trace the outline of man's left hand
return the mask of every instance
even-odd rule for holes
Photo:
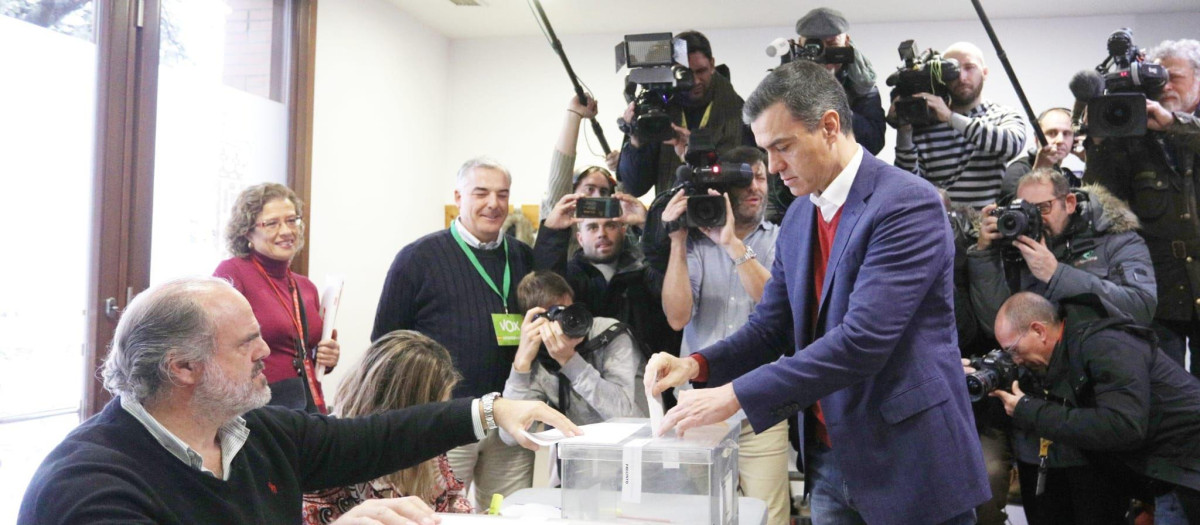
[[[690,429],[723,421],[734,415],[741,407],[731,384],[727,384],[721,387],[689,390],[678,392],[678,404],[664,415],[658,433],[658,437],[664,434],[674,427],[679,437],[683,437],[686,431]]]
[[[707,193],[712,196],[722,196],[725,202],[726,214],[725,224],[721,227],[705,228],[699,228],[706,236],[716,244],[725,250],[728,255],[735,260],[741,257],[745,252],[745,247],[741,240],[736,236],[735,229],[735,222],[731,205],[728,194],[722,194],[710,188]]]
[[[617,220],[628,226],[642,226],[646,223],[647,212],[646,208],[641,202],[631,195],[624,193],[618,192],[613,194],[613,198],[619,199],[620,203],[622,214]]]
[[[925,99],[928,107],[935,112],[937,120],[944,123],[949,121],[952,115],[952,111],[946,104],[945,100],[938,96],[928,93],[921,93],[916,95]]]
[[[1012,393],[997,389],[988,395],[1000,398],[1003,403],[1006,413],[1012,417],[1016,405],[1025,395],[1019,386],[1017,381],[1014,381],[1011,386]]]
[[[1043,283],[1048,283],[1057,269],[1058,261],[1046,245],[1044,236],[1040,241],[1035,241],[1027,236],[1022,235],[1017,238],[1013,244],[1019,249],[1032,275]]]
[[[548,352],[553,359],[561,365],[565,365],[576,353],[575,348],[584,339],[580,338],[570,338],[563,331],[560,322],[556,321],[544,324],[540,327],[542,343],[546,346]]]

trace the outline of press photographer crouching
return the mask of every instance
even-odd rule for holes
[[[1138,222],[1126,205],[1103,189],[1093,186],[1073,191],[1063,173],[1050,169],[1038,169],[1019,179],[1016,200],[1002,209],[994,205],[985,206],[976,244],[967,254],[967,273],[972,311],[984,327],[992,326],[1002,303],[1014,292],[1029,291],[1056,300],[1088,293],[1098,296],[1110,316],[1130,318],[1148,327],[1155,307],[1155,283],[1148,250],[1136,231]],[[1063,522],[1072,517],[1090,523],[1088,512],[1100,511],[1104,502],[1089,499],[1097,490],[1077,490],[1085,499],[1073,499],[1070,492],[1060,489],[1043,498],[1033,498],[1033,484],[1021,483],[1026,513],[1031,524]],[[992,504],[1003,511],[1011,461],[1005,417],[985,408],[980,431],[995,496]],[[1010,439],[1023,476],[1039,463],[1039,444],[1036,438],[1016,429]],[[1075,449],[1056,446],[1048,460],[1050,468],[1085,470],[1087,462]],[[1083,488],[1092,485],[1088,476],[1079,476],[1077,481],[1059,483],[1057,487]]]
[[[1088,162],[1084,182],[1102,184],[1114,194],[1127,201],[1141,222],[1141,234],[1149,248],[1158,282],[1158,307],[1154,319],[1162,350],[1178,363],[1184,363],[1185,339],[1190,341],[1193,374],[1200,372],[1197,360],[1200,355],[1200,222],[1196,216],[1200,190],[1196,168],[1200,152],[1200,42],[1193,40],[1164,41],[1149,53],[1146,62],[1124,60],[1142,70],[1153,62],[1165,69],[1169,78],[1156,84],[1126,88],[1119,84],[1113,90],[1138,89],[1145,93],[1145,116],[1128,115],[1129,125],[1143,124],[1141,134],[1124,135],[1110,130],[1108,138],[1088,142]],[[1088,125],[1091,137],[1097,137],[1097,126],[1113,127],[1113,117],[1121,114],[1104,108],[1136,108],[1129,104],[1100,106],[1093,100],[1088,107]]]
[[[1037,293],[1021,292],[1005,301],[994,323],[997,339],[1016,364],[1030,372],[1020,383],[1012,382],[1011,393],[998,389],[991,394],[1001,399],[1016,428],[1041,438],[1051,454],[1061,446],[1079,448],[1092,466],[1091,481],[1096,482],[1098,492],[1090,494],[1096,504],[1126,503],[1131,496],[1144,500],[1155,497],[1158,523],[1200,523],[1200,383],[1156,347],[1153,331],[1122,318],[1105,315],[1101,307],[1064,303],[1061,310]],[[1070,468],[1060,477],[1050,468],[1042,482],[1048,495],[1063,478],[1080,479]],[[1125,523],[1120,514],[1081,523]],[[1181,508],[1183,516],[1165,516],[1163,510]],[[1041,385],[1032,389],[1034,380]],[[1039,480],[1029,479],[1036,487]],[[1022,488],[1028,480],[1022,476]]]

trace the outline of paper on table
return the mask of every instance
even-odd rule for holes
[[[558,428],[536,433],[530,433],[526,431],[522,431],[528,439],[541,446],[546,446],[556,443],[566,441],[585,443],[610,444],[617,444],[643,427],[644,423],[599,423],[579,426],[584,435],[573,437],[565,437]]]
[[[323,322],[323,329],[320,341],[331,339],[334,328],[344,285],[344,278],[339,275],[326,275],[326,285],[324,291],[321,295],[321,301],[319,313]],[[327,367],[319,366],[316,371],[316,380],[321,382]]]
[[[652,396],[647,398],[651,430],[652,435],[658,435],[658,433],[664,414],[663,404],[661,394],[660,395]]]

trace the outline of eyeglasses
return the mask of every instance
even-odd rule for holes
[[[281,219],[277,218],[257,223],[254,225],[265,233],[273,234],[278,231],[281,225],[286,224],[292,230],[296,230],[303,225],[303,220],[301,215],[296,215]]]
[[[1042,215],[1048,215],[1052,211],[1053,207],[1053,203],[1058,200],[1063,198],[1065,196],[1058,196],[1039,203],[1029,203],[1037,208]]]
[[[1008,354],[1011,357],[1015,357],[1017,349],[1019,343],[1025,336],[1028,332],[1030,328],[1026,328],[1015,341],[1008,346],[1003,348],[1004,353]]]

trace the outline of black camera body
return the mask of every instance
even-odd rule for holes
[[[575,217],[579,218],[596,219],[610,219],[620,217],[622,213],[620,200],[615,198],[609,197],[596,198],[590,197],[581,197],[576,202]]]
[[[781,65],[786,64],[794,60],[805,60],[819,64],[849,64],[855,61],[853,46],[827,46],[820,40],[809,41],[802,44],[794,40],[788,40],[789,51],[781,56]]]
[[[1155,99],[1160,95],[1170,76],[1163,66],[1145,62],[1144,54],[1133,42],[1131,29],[1123,28],[1111,33],[1107,43],[1108,57],[1095,69],[1104,79],[1104,94],[1090,100],[1088,104],[1088,135],[1095,137],[1133,137],[1145,135],[1147,116],[1145,107],[1147,98]]]
[[[960,74],[958,60],[945,58],[939,52],[929,49],[918,56],[914,40],[906,40],[899,45],[899,55],[905,64],[887,78],[886,85],[893,87],[892,95],[895,100],[896,116],[902,122],[918,127],[927,126],[937,122],[936,115],[929,109],[926,100],[914,96],[920,93],[930,93],[949,101],[950,91],[949,84],[959,78]]]
[[[746,163],[737,164],[725,162],[720,162],[710,133],[705,130],[697,130],[692,132],[689,142],[689,149],[685,159],[687,163],[679,167],[676,172],[676,178],[678,185],[683,187],[688,198],[686,213],[680,217],[677,227],[692,228],[708,228],[724,226],[727,220],[724,195],[709,195],[708,190],[713,189],[723,194],[735,187],[747,187],[752,183],[754,175],[752,167]]]
[[[625,100],[634,104],[633,122],[627,124],[622,118],[617,121],[623,132],[632,135],[642,144],[661,142],[674,137],[668,106],[674,103],[675,97],[691,90],[694,84],[694,78],[691,70],[679,64],[686,64],[688,54],[685,41],[674,39],[671,33],[651,33],[626,36],[616,47],[616,66],[618,71],[627,64],[630,70],[626,77]]]
[[[565,336],[572,338],[584,338],[590,333],[593,322],[593,315],[581,304],[573,304],[568,306],[553,306],[545,312],[537,315],[534,319],[545,318],[553,322],[559,322]]]
[[[977,371],[966,376],[966,383],[971,402],[976,402],[984,398],[991,392],[998,389],[1007,389],[1012,382],[1018,379],[1018,368],[1009,355],[1000,349],[995,349],[983,356],[970,360],[970,366]]]
[[[1016,198],[1006,206],[998,207],[992,211],[991,215],[997,217],[997,228],[1002,237],[1001,242],[1009,245],[1020,236],[1024,235],[1036,241],[1041,240],[1044,226],[1041,213],[1036,205]]]

